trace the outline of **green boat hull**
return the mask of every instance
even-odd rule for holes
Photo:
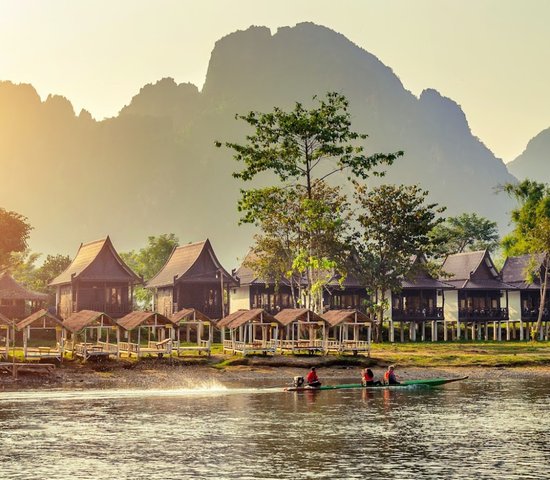
[[[467,379],[469,377],[465,376],[465,377],[450,379],[437,378],[433,379],[429,379],[407,380],[395,385],[384,385],[364,386],[361,384],[350,384],[328,385],[323,385],[319,387],[288,387],[283,390],[291,392],[314,391],[330,390],[351,389],[373,389],[402,388],[414,386],[433,387],[442,385]]]

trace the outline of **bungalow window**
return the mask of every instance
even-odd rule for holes
[[[121,305],[122,303],[122,291],[121,287],[108,287],[106,290],[106,302],[111,305]]]

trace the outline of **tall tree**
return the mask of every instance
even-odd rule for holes
[[[150,280],[153,276],[157,274],[167,261],[174,248],[179,245],[179,239],[172,233],[155,236],[149,236],[147,242],[147,246],[137,251],[133,251],[121,253],[121,257],[131,269],[146,281]],[[152,295],[151,291],[143,287],[138,287],[135,291],[134,297],[138,306],[144,309],[149,308],[152,299]]]
[[[313,198],[309,199],[304,188],[298,187],[294,190],[285,190],[276,188],[264,189],[260,192],[249,192],[246,201],[251,203],[250,208],[258,211],[253,215],[262,233],[255,235],[254,255],[248,256],[245,265],[253,269],[260,277],[273,282],[277,289],[280,282],[284,281],[290,285],[294,306],[304,306],[316,311],[322,311],[323,291],[329,281],[337,274],[340,278],[345,274],[338,267],[344,265],[349,249],[347,241],[351,214],[347,200],[338,187],[331,187],[321,181],[319,185],[314,185]]]
[[[532,254],[531,260],[525,273],[526,279],[531,281],[538,280],[540,284],[540,301],[537,321],[532,333],[532,338],[536,339],[536,333],[540,330],[542,323],[542,318],[545,307],[550,267],[550,185],[529,180],[525,180],[518,184],[508,184],[503,187],[504,191],[516,199],[519,206],[511,212],[511,218],[515,229],[503,239],[502,244],[506,255],[513,255]]]
[[[356,186],[356,200],[359,208],[358,221],[358,233],[355,246],[354,271],[356,276],[369,286],[369,293],[374,300],[373,309],[376,317],[375,340],[379,339],[380,329],[384,320],[384,312],[389,306],[388,292],[400,292],[402,280],[411,274],[412,256],[420,254],[431,255],[432,248],[428,233],[442,220],[437,216],[445,210],[434,203],[426,203],[428,192],[421,190],[418,186],[390,185],[382,185],[369,190],[361,186]]]
[[[384,175],[379,167],[390,165],[403,153],[365,155],[363,143],[368,135],[352,131],[348,100],[343,95],[331,92],[323,99],[314,98],[318,105],[309,110],[300,103],[296,103],[294,109],[288,112],[276,107],[269,113],[253,112],[235,117],[250,125],[254,130],[253,134],[247,136],[244,144],[225,142],[225,146],[233,150],[235,159],[244,164],[244,168],[232,175],[244,181],[252,180],[262,173],[275,174],[279,184],[265,188],[243,189],[238,208],[243,214],[240,222],[257,224],[262,228],[268,212],[272,211],[273,203],[255,203],[258,198],[276,196],[295,203],[300,198],[308,221],[321,220],[328,204],[315,192],[326,187],[325,180],[338,173],[344,173],[348,178],[365,179],[372,175]],[[306,296],[313,295],[318,286],[315,282],[326,275],[327,267],[338,268],[338,259],[324,256],[317,240],[311,235],[305,241],[304,247],[294,252],[289,260],[297,271],[304,270]],[[294,235],[300,237],[304,224],[286,225],[295,227]],[[217,147],[223,146],[221,142],[216,142]]]
[[[6,210],[0,207],[0,272],[12,266],[11,254],[24,252],[27,248],[27,244],[32,228],[27,218],[15,212]]]
[[[437,245],[436,255],[441,256],[471,251],[486,249],[493,252],[499,245],[499,237],[497,223],[473,213],[464,213],[458,216],[449,217],[442,223],[436,226],[430,234],[433,245]]]

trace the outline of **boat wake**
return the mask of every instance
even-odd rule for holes
[[[266,389],[252,388],[229,388],[217,382],[210,383],[202,383],[183,388],[162,388],[140,389],[93,389],[71,390],[32,391],[14,392],[4,392],[0,393],[0,403],[29,402],[60,401],[129,399],[173,397],[209,396],[220,395],[243,394],[258,393],[265,392]]]

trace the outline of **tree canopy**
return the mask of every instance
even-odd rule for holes
[[[146,281],[149,280],[160,271],[170,256],[174,248],[179,245],[179,239],[172,233],[155,236],[149,236],[147,240],[147,245],[139,250],[121,253],[121,257],[132,270]],[[134,296],[136,301],[141,308],[147,308],[150,306],[152,295],[151,291],[142,287],[136,288]]]
[[[308,109],[298,102],[290,112],[276,107],[270,113],[253,112],[235,117],[251,126],[254,130],[242,144],[229,142],[222,144],[234,151],[234,159],[245,166],[232,176],[248,183],[262,173],[271,173],[278,180],[275,185],[262,188],[242,189],[238,209],[242,213],[241,222],[256,224],[261,230],[255,243],[256,267],[271,277],[279,276],[283,270],[286,278],[299,277],[304,290],[298,295],[311,302],[308,306],[317,310],[322,309],[322,288],[336,271],[342,270],[344,266],[339,255],[341,248],[334,248],[335,243],[342,245],[342,239],[348,228],[349,214],[345,197],[340,189],[327,185],[326,180],[339,172],[353,180],[383,175],[383,167],[392,164],[403,152],[366,155],[364,143],[368,135],[352,131],[348,100],[339,93],[329,92],[324,99],[312,98],[317,105]],[[284,247],[284,252],[275,263],[265,260]],[[219,148],[222,142],[215,142]]]
[[[545,307],[550,267],[550,185],[529,180],[525,180],[517,184],[508,184],[503,187],[504,191],[517,200],[518,206],[511,213],[511,218],[515,229],[503,239],[502,244],[506,255],[514,255],[531,254],[531,260],[528,265],[525,275],[526,280],[540,282],[540,301],[537,322],[532,333],[532,339],[541,328],[543,312]]]
[[[377,318],[377,327],[382,326],[384,311],[389,307],[387,291],[400,292],[402,279],[411,274],[414,256],[421,254],[430,255],[433,251],[429,236],[433,228],[442,221],[438,215],[444,211],[444,207],[439,207],[434,203],[426,203],[428,192],[422,190],[416,185],[407,186],[401,185],[382,185],[369,190],[361,186],[356,187],[356,201],[359,207],[358,222],[359,226],[355,244],[355,255],[353,259],[355,275],[369,286],[369,292],[374,300],[373,308]]]
[[[24,252],[27,248],[27,242],[29,238],[32,227],[29,223],[27,218],[15,212],[6,210],[0,207],[0,271],[7,269],[12,264],[10,256],[14,253],[19,253]]]
[[[437,225],[430,234],[432,243],[437,246],[434,253],[438,256],[444,256],[469,251],[473,251],[487,249],[492,252],[499,246],[499,236],[497,223],[473,213],[464,213],[458,216],[449,217],[443,222]]]

